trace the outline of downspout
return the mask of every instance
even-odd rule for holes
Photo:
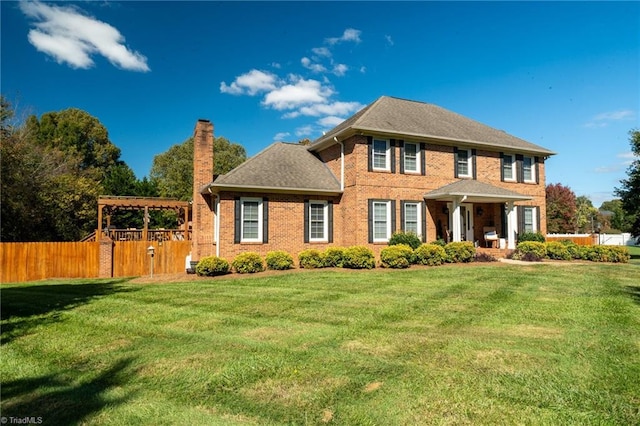
[[[219,215],[220,209],[220,198],[219,194],[214,194],[209,186],[208,190],[211,195],[215,197],[214,206],[214,214],[215,212],[214,221],[214,230],[213,228],[214,236],[214,242],[216,245],[216,257],[220,257],[220,243],[219,245],[220,237],[219,239],[220,221]]]
[[[344,192],[344,183],[345,175],[344,177],[345,172],[344,155],[344,146],[343,142],[338,141],[337,137],[334,137],[334,141],[340,144],[341,150],[341,169],[340,190]]]

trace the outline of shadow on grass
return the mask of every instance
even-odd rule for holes
[[[124,385],[129,374],[126,370],[131,363],[133,359],[122,359],[92,379],[78,383],[71,383],[70,374],[65,373],[17,380],[3,383],[2,388],[2,413],[3,419],[13,417],[21,420],[26,417],[37,418],[31,423],[54,424],[81,424],[86,417],[101,410],[105,407],[118,405],[123,403],[133,395],[115,397],[107,395],[107,391],[118,388]]]
[[[640,286],[627,286],[624,288],[624,292],[630,296],[636,303],[640,304]]]
[[[0,344],[3,345],[24,334],[33,327],[43,324],[59,321],[61,312],[72,309],[93,299],[120,292],[135,291],[130,288],[122,288],[117,285],[127,281],[126,279],[120,279],[103,282],[81,283],[76,284],[70,283],[35,285],[24,285],[0,288],[0,318],[3,322],[0,337]]]

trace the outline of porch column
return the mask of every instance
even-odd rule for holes
[[[507,248],[512,250],[516,248],[516,222],[516,211],[515,206],[513,201],[506,202],[507,212]]]
[[[453,232],[452,241],[455,242],[461,242],[461,228],[460,205],[460,201],[461,201],[459,197],[454,197],[452,201],[452,234]]]

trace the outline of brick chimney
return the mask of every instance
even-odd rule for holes
[[[212,197],[208,194],[203,195],[200,192],[203,187],[212,182],[214,171],[214,148],[213,125],[209,120],[200,119],[196,124],[194,133],[193,188],[192,221],[192,242],[191,261],[198,261],[203,257],[215,254],[214,241],[214,213]]]

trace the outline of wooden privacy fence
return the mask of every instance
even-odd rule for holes
[[[191,241],[166,241],[161,243],[156,241],[152,242],[146,241],[116,241],[114,244],[113,255],[113,277],[120,277],[149,275],[151,266],[151,258],[147,250],[149,246],[154,246],[154,252],[153,263],[154,269],[154,274],[185,272],[185,258],[189,254],[191,247]]]
[[[93,242],[31,242],[27,243],[0,243],[0,282],[18,282],[31,281],[49,278],[94,278],[99,276],[99,243]]]
[[[569,240],[579,245],[594,245],[598,243],[598,238],[597,234],[546,234],[546,242],[557,241]]]
[[[166,241],[162,242],[136,241],[113,241],[107,240],[107,244],[96,242],[54,242],[0,243],[0,283],[32,281],[51,278],[86,278],[109,277],[125,277],[150,275],[151,257],[146,250],[150,245],[154,247],[154,274],[176,273],[185,272],[185,258],[190,253],[191,241]]]

